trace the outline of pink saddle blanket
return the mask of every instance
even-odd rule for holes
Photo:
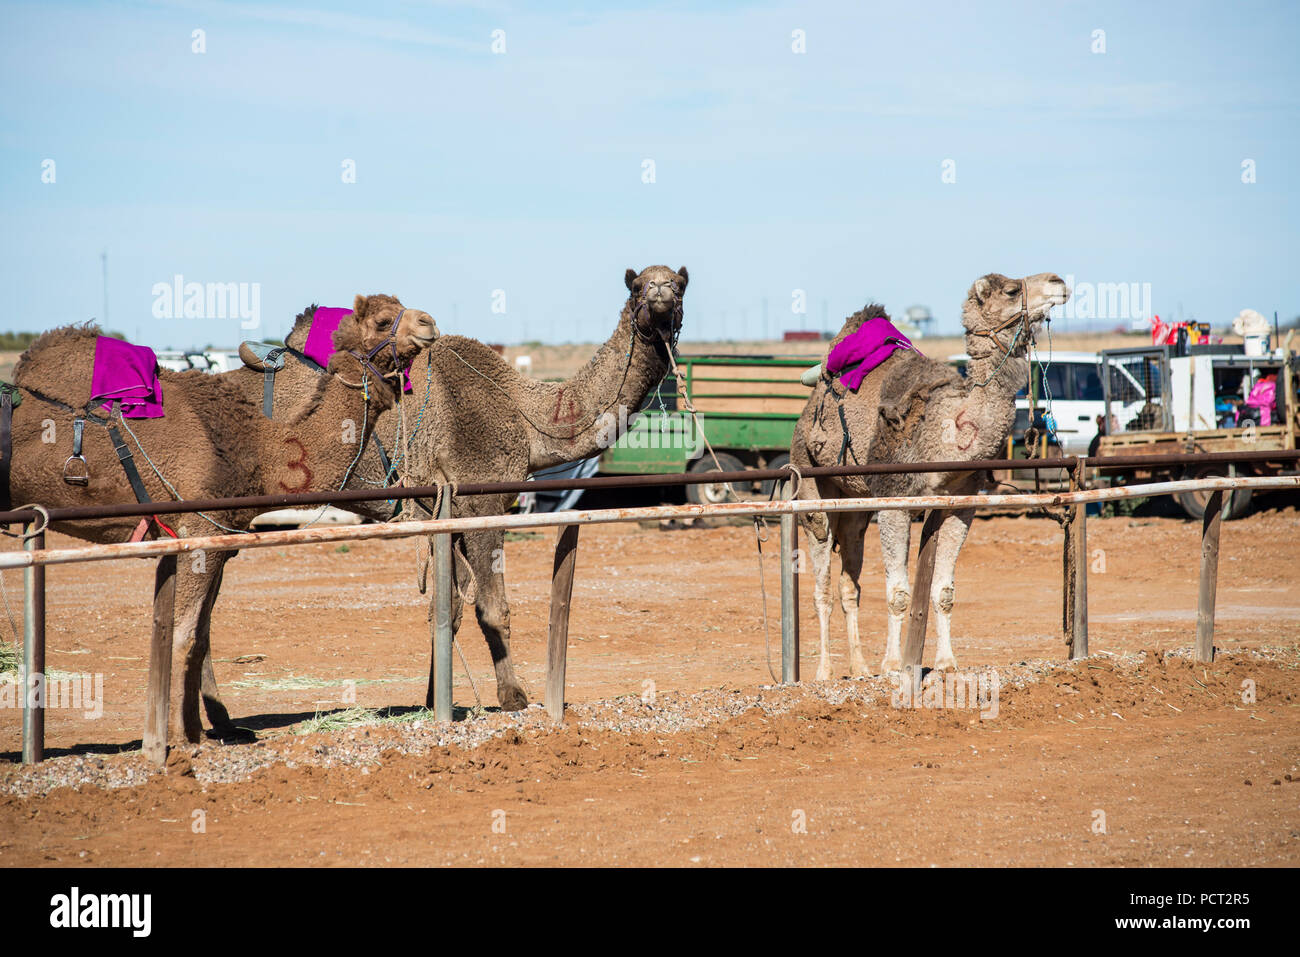
[[[336,307],[319,307],[314,311],[312,323],[304,347],[304,353],[323,368],[327,368],[332,354],[336,351],[333,342],[333,335],[344,317],[353,314],[351,309]],[[413,391],[409,376],[410,365],[403,370],[403,391],[408,393]]]
[[[839,374],[839,381],[849,389],[856,391],[868,373],[878,366],[898,349],[913,349],[912,343],[888,319],[878,316],[869,319],[832,349],[827,359],[826,368],[831,375]]]
[[[114,402],[121,402],[121,414],[127,418],[155,418],[164,416],[163,397],[156,356],[154,350],[101,335],[97,338],[92,376],[90,404],[103,400],[101,408],[110,411]]]

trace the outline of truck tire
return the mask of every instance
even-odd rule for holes
[[[1227,520],[1235,520],[1243,517],[1250,511],[1253,489],[1235,489],[1224,493],[1228,503],[1223,516]],[[1176,497],[1177,502],[1187,516],[1195,520],[1203,520],[1210,493],[1205,491],[1180,493]],[[1182,478],[1191,479],[1227,476],[1226,470],[1217,466],[1206,466],[1199,469],[1188,471]]]
[[[686,486],[686,497],[691,504],[715,504],[736,500],[727,493],[725,484],[694,484]],[[725,452],[716,452],[717,459],[722,471],[742,471],[746,467],[739,459]],[[703,456],[694,462],[689,470],[691,473],[714,472],[719,471],[712,456],[706,451]],[[746,489],[735,486],[734,490],[738,498],[746,498]]]
[[[764,467],[768,469],[778,469],[783,467],[790,462],[790,457],[788,453],[780,453],[767,462]],[[760,483],[760,489],[761,495],[765,498],[771,498],[775,484],[775,480],[767,480]]]

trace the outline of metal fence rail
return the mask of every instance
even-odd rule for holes
[[[1300,476],[1210,478],[1092,489],[1085,488],[1086,458],[1034,461],[1036,468],[1061,468],[1073,463],[1070,492],[791,500],[794,484],[788,469],[653,477],[660,484],[766,477],[786,480],[781,500],[450,518],[450,495],[442,495],[439,517],[423,521],[234,534],[45,550],[43,530],[33,529],[21,552],[0,552],[0,569],[23,567],[25,574],[23,760],[31,764],[43,755],[43,711],[30,694],[36,683],[44,684],[44,569],[47,565],[136,558],[160,558],[155,581],[155,607],[144,750],[157,763],[166,759],[176,556],[183,553],[432,535],[435,578],[434,677],[435,717],[451,720],[451,534],[477,530],[559,527],[548,636],[547,710],[557,720],[562,720],[569,609],[579,527],[583,525],[688,517],[771,516],[780,519],[783,681],[798,681],[798,638],[797,515],[814,512],[901,510],[926,511],[913,594],[924,596],[912,609],[903,666],[920,669],[929,607],[927,583],[933,568],[935,534],[942,510],[959,509],[1066,507],[1065,629],[1073,658],[1087,655],[1086,578],[1086,504],[1201,490],[1211,492],[1203,523],[1197,650],[1200,660],[1212,661],[1218,543],[1224,492],[1234,489],[1300,489]],[[818,474],[867,474],[906,471],[951,471],[1024,466],[1026,460],[993,460],[977,463],[922,463],[885,467],[853,466],[802,471],[805,479]],[[362,493],[351,500],[437,496],[438,487]],[[458,494],[486,494],[542,487],[540,483],[490,483],[457,490]],[[302,496],[269,496],[277,504],[323,504],[344,492]],[[221,507],[193,502],[150,504],[141,514],[157,514],[165,504],[174,512]],[[591,487],[591,481],[620,488],[643,482],[557,479],[561,487]],[[1297,457],[1272,451],[1254,455],[1254,460],[1280,461]],[[0,514],[1,520],[35,519],[34,511]],[[250,508],[249,499],[224,499],[225,508]],[[1252,460],[1239,453],[1218,457],[1225,462]],[[1203,463],[1213,457],[1200,455],[1174,458]],[[51,521],[66,513],[88,510],[49,510]],[[1151,462],[1157,456],[1123,457]]]

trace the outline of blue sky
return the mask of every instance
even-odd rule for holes
[[[247,336],[279,336],[306,303],[349,304],[355,292],[391,292],[436,316],[442,329],[494,341],[595,341],[609,334],[624,296],[623,269],[660,263],[691,268],[684,339],[751,338],[773,329],[821,328],[876,298],[894,311],[922,302],[952,331],[965,290],[978,274],[1052,271],[1088,282],[1150,283],[1155,312],[1224,324],[1242,308],[1300,315],[1300,3],[876,3],[548,4],[428,2],[275,4],[142,1],[114,3],[4,3],[0,8],[0,270],[6,301],[0,328],[20,331],[104,316],[100,253],[108,250],[109,326],[151,346],[230,345]],[[155,286],[181,274],[187,281],[260,283],[261,329],[249,334],[234,319],[154,317]],[[791,314],[795,290],[806,291],[807,315]],[[193,30],[205,30],[206,53],[192,53]],[[342,182],[341,166],[355,160],[356,183]],[[1255,161],[1255,183],[1241,182],[1245,159]],[[53,159],[55,183],[42,182],[43,161]],[[492,312],[494,290],[504,290],[505,313]],[[504,31],[505,53],[492,52],[494,30]],[[1095,30],[1105,30],[1105,53],[1093,53]],[[956,182],[942,182],[944,160],[953,160]],[[806,37],[806,53],[792,51],[794,30]],[[644,160],[654,160],[655,182],[643,182]]]

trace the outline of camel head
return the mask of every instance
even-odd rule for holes
[[[651,266],[639,273],[630,268],[625,272],[625,283],[630,292],[630,303],[638,335],[644,340],[665,344],[665,349],[675,344],[681,328],[684,292],[690,278],[685,266],[676,271],[664,266]]]
[[[372,378],[391,386],[400,378],[400,370],[437,339],[439,333],[433,318],[426,312],[405,308],[395,297],[378,294],[369,296],[356,295],[352,313],[343,317],[334,333],[333,341],[336,351],[330,361],[329,370],[336,373],[359,366],[370,373]]]
[[[1067,301],[1070,293],[1064,281],[1053,273],[1043,273],[1019,279],[1013,279],[997,273],[990,273],[977,279],[970,288],[963,310],[963,322],[968,339],[974,337],[996,354],[1023,356],[1042,322],[1046,319],[1051,308]],[[975,356],[975,352],[968,344],[968,351]]]

